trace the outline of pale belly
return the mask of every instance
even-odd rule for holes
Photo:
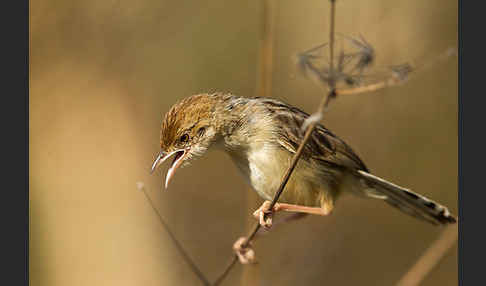
[[[263,147],[247,153],[247,156],[237,156],[240,154],[229,154],[247,181],[259,195],[261,197],[266,200],[272,200],[291,161],[290,153],[282,149],[267,147]],[[312,178],[313,174],[305,167],[305,163],[299,163],[290,178],[279,200],[279,202],[310,206],[320,206],[321,200],[326,194],[326,187],[321,184],[314,184]]]

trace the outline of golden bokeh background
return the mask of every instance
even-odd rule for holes
[[[225,154],[215,152],[178,171],[168,191],[162,191],[163,171],[150,177],[149,168],[159,149],[159,127],[163,114],[178,100],[199,92],[226,91],[249,97],[256,95],[262,27],[262,1],[158,1],[92,0],[80,1],[30,1],[30,256],[29,261],[31,285],[147,285],[199,285],[165,232],[143,194],[136,187],[136,181],[144,182],[159,211],[191,256],[211,281],[217,276],[231,257],[231,246],[238,237],[245,234],[252,210],[258,207],[247,186]],[[457,58],[453,57],[428,69],[404,85],[366,94],[344,96],[333,102],[323,123],[351,145],[375,174],[428,196],[446,205],[457,215],[457,89]],[[393,285],[441,233],[441,229],[408,217],[378,201],[343,196],[330,217],[313,217],[275,229],[257,240],[255,248],[259,260],[257,285]],[[378,67],[417,58],[426,59],[457,45],[457,1],[446,0],[368,1],[337,0],[336,32],[352,36],[362,34],[376,49]],[[272,96],[312,113],[320,100],[324,89],[298,73],[292,56],[327,40],[329,27],[329,1],[275,1],[275,18]],[[423,285],[457,285],[457,243],[425,279]],[[238,264],[222,285],[243,285],[244,268]]]

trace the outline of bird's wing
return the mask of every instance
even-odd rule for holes
[[[318,124],[306,145],[302,155],[304,159],[316,162],[320,164],[327,164],[336,167],[345,168],[355,170],[363,170],[368,172],[368,169],[355,152],[343,141],[322,125]],[[304,138],[304,132],[301,127],[304,122],[310,115],[299,109],[273,99],[261,99],[271,114],[278,123],[278,133],[277,140],[280,145],[291,153],[295,153]]]

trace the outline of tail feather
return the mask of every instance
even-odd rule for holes
[[[364,179],[369,185],[373,187],[375,191],[384,195],[384,200],[391,205],[403,212],[414,217],[424,220],[435,225],[441,225],[445,224],[456,223],[456,218],[450,214],[449,210],[444,206],[437,203],[423,196],[401,187],[361,170],[357,172],[358,176]]]

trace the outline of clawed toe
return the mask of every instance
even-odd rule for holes
[[[246,239],[245,237],[241,237],[234,243],[233,247],[233,251],[234,250],[241,264],[251,264],[256,263],[255,258],[255,254],[254,250],[250,248],[250,244],[249,244],[245,247],[243,247],[244,242],[245,244]]]
[[[273,211],[268,210],[270,209],[271,202],[269,201],[265,201],[260,208],[256,210],[253,214],[254,217],[259,220],[260,225],[265,229],[268,230],[271,228],[273,221],[272,217],[274,212],[278,210],[278,204],[274,204]]]

